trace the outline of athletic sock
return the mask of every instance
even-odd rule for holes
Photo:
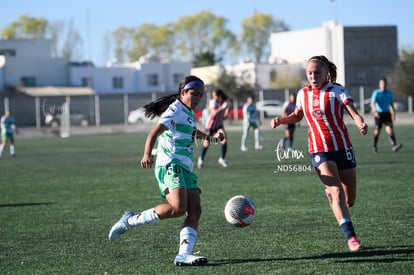
[[[1,157],[4,147],[3,145],[0,145],[0,157]]]
[[[151,208],[142,212],[139,214],[133,216],[128,219],[128,224],[135,227],[136,226],[147,224],[151,224],[156,222],[160,220],[157,214],[154,209],[155,208]]]
[[[289,140],[289,148],[292,148],[293,146],[293,137],[290,137]]]
[[[379,135],[374,135],[374,142],[373,146],[376,147],[377,147],[377,143],[378,141]]]
[[[194,248],[197,237],[197,231],[194,229],[190,227],[183,227],[180,232],[180,242],[179,253],[177,254],[192,254],[193,252],[193,248]]]
[[[11,155],[15,155],[15,146],[14,145],[10,145],[10,153]]]
[[[348,240],[355,236],[356,236],[351,220],[345,218],[340,221],[340,226],[342,231]]]
[[[392,146],[395,146],[396,144],[396,139],[394,134],[393,134],[389,136],[389,140]]]
[[[203,145],[201,152],[201,155],[200,156],[201,160],[204,160],[208,147],[204,147]]]
[[[225,159],[226,154],[227,150],[227,144],[222,144],[221,147],[221,158],[224,159]]]

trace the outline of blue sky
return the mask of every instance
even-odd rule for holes
[[[285,21],[292,30],[296,30],[320,27],[324,21],[334,20],[345,26],[397,25],[398,29],[398,37],[399,47],[407,47],[414,48],[414,21],[413,17],[414,1],[408,0],[270,0],[165,0],[153,0],[147,1],[135,0],[16,0],[0,0],[2,9],[0,17],[0,28],[4,27],[17,19],[20,15],[25,14],[35,17],[43,17],[50,21],[63,21],[67,24],[72,21],[76,29],[81,33],[83,40],[83,59],[92,59],[98,66],[106,63],[107,54],[104,49],[104,35],[120,26],[131,27],[146,23],[152,23],[159,25],[177,21],[179,17],[193,15],[206,9],[218,16],[225,16],[229,21],[227,27],[237,34],[241,31],[241,22],[243,18],[249,17],[255,12],[270,13],[277,19]]]

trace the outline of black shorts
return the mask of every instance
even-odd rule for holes
[[[296,128],[296,124],[287,124],[286,126],[285,124],[285,129],[289,130],[294,129]]]
[[[393,127],[393,123],[391,117],[391,113],[387,112],[381,112],[383,113],[378,113],[379,115],[379,117],[375,117],[375,126],[377,129],[381,129],[383,124],[387,126]]]
[[[220,128],[212,129],[206,129],[206,131],[210,136],[214,136],[219,129],[223,129],[224,131],[224,128],[222,124],[221,126],[218,127]]]
[[[352,147],[350,148],[345,150],[330,152],[325,152],[310,154],[312,165],[315,168],[319,167],[319,165],[323,163],[328,161],[332,161],[336,163],[338,170],[344,170],[354,168],[356,167],[356,161],[354,152]]]

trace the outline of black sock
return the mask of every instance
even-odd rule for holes
[[[348,240],[353,237],[356,236],[352,223],[350,220],[347,220],[347,221],[343,223],[340,225],[341,229]]]
[[[393,146],[397,145],[396,144],[396,139],[394,134],[392,134],[389,136],[390,142],[392,145]]]
[[[374,135],[374,145],[372,146],[377,147],[377,143],[379,138],[379,135]]]
[[[222,144],[221,149],[221,158],[224,159],[225,159],[226,154],[227,150],[227,144]]]
[[[204,147],[203,145],[201,152],[201,157],[200,155],[202,161],[203,160],[204,160],[208,147]]]

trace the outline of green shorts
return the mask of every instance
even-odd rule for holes
[[[249,121],[244,120],[243,122],[243,126],[245,129],[249,129],[247,128],[252,127],[254,129],[258,128],[257,122],[255,121],[250,121],[250,126],[248,122]]]
[[[14,139],[14,135],[13,132],[9,132],[3,131],[1,134],[2,139],[3,141],[9,139]]]
[[[192,172],[185,169],[181,166],[177,164],[172,162],[166,166],[155,166],[155,174],[161,193],[161,197],[165,198],[166,193],[165,193],[167,189],[171,190],[176,188],[197,189],[201,192],[200,188],[198,187],[197,180],[197,175]]]

